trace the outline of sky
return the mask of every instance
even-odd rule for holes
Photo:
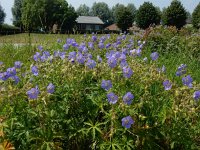
[[[126,5],[129,3],[133,3],[138,9],[140,5],[142,5],[145,1],[149,1],[151,2],[156,6],[160,7],[161,10],[164,6],[165,7],[169,6],[172,0],[83,0],[85,1],[79,0],[67,0],[67,2],[77,9],[81,4],[85,4],[90,7],[91,7],[94,2],[103,2],[107,3],[110,8],[113,6],[118,3]],[[12,8],[14,4],[14,0],[0,0],[0,4],[3,8],[5,13],[6,13],[5,23],[10,24],[11,26],[12,22],[12,15],[11,8]],[[192,13],[194,9],[198,4],[200,1],[200,0],[181,0],[181,1],[183,5],[186,9],[187,10],[191,13]]]

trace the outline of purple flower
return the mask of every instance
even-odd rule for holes
[[[57,57],[59,57],[59,55],[60,51],[54,51],[54,55],[55,59]]]
[[[1,80],[6,81],[9,77],[7,73],[8,72],[2,72],[4,73],[0,73],[0,78]]]
[[[200,99],[200,91],[195,91],[193,95],[193,97],[196,101]]]
[[[140,57],[141,56],[142,50],[140,48],[136,50],[136,55]]]
[[[133,123],[134,125],[134,120],[130,117],[132,116],[129,116],[122,118],[121,122],[122,120],[122,126],[126,128],[130,128]]]
[[[87,63],[86,61],[86,66],[90,68],[91,69],[92,69],[96,66],[96,62],[94,60],[88,59]]]
[[[192,88],[192,84],[193,80],[190,75],[187,76],[182,78],[182,83],[190,88]]]
[[[131,50],[130,51],[131,56],[136,57],[137,55],[137,50],[135,49]]]
[[[69,45],[68,44],[64,44],[63,47],[64,50],[68,50],[69,49]]]
[[[97,37],[93,35],[92,38],[93,43],[94,42],[97,41]]]
[[[50,53],[47,51],[43,51],[43,54],[40,58],[43,63],[45,61],[50,57]]]
[[[106,49],[107,49],[112,45],[109,43],[107,44],[106,45]]]
[[[18,76],[13,76],[11,77],[14,81],[16,85],[20,80]]]
[[[39,61],[41,57],[40,53],[39,52],[35,52],[37,53],[33,56],[33,58],[35,61]]]
[[[107,91],[111,88],[112,88],[112,84],[111,80],[102,80],[101,87]]]
[[[27,91],[27,94],[30,99],[37,99],[37,98],[39,94],[39,90],[37,86],[36,87],[31,89],[32,90]]]
[[[85,60],[85,59],[81,53],[78,53],[76,59],[76,61],[80,64],[84,64]]]
[[[47,92],[52,94],[54,92],[55,88],[55,87],[51,82],[47,87]]]
[[[65,57],[66,52],[59,52],[59,56],[62,60],[66,58]]]
[[[129,67],[124,67],[123,70],[123,76],[126,78],[130,78],[132,76],[133,72],[131,68]]]
[[[4,64],[2,63],[4,62],[0,61],[0,66]]]
[[[102,58],[98,55],[97,56],[97,62],[101,63],[102,62]]]
[[[122,53],[121,52],[119,59],[119,61],[126,61],[126,55]]]
[[[100,42],[98,45],[99,48],[102,49],[104,48],[104,43]]]
[[[153,52],[150,56],[153,61],[157,60],[159,56],[158,52]]]
[[[72,53],[71,51],[68,55],[68,59],[70,62],[74,62],[76,58],[76,54],[77,54],[74,50]]]
[[[176,76],[180,76],[186,73],[186,71],[187,65],[185,64],[181,64],[178,68],[176,74]]]
[[[92,42],[88,42],[88,46],[90,49],[94,49],[94,43]]]
[[[134,97],[134,95],[130,92],[126,93],[123,97],[123,102],[128,105],[130,105],[131,104]]]
[[[107,62],[110,68],[112,68],[116,67],[117,63],[117,61],[115,57],[113,56],[110,57],[110,59],[109,57]]]
[[[57,39],[57,43],[61,43],[61,39]]]
[[[117,103],[118,99],[118,96],[116,95],[112,92],[108,93],[110,94],[107,94],[108,101],[110,104],[114,104]]]
[[[100,42],[103,43],[105,42],[106,38],[107,37],[103,36],[101,37],[100,38]]]
[[[39,74],[37,66],[32,66],[31,68],[33,75],[38,76],[38,72]]]
[[[120,62],[120,66],[121,68],[128,67],[128,64],[126,60],[124,60]]]
[[[15,67],[11,67],[13,68],[8,68],[7,70],[7,74],[10,78],[11,77],[16,75],[16,71]]]
[[[16,61],[14,65],[16,69],[17,68],[21,68],[22,64],[20,61]]]
[[[122,48],[122,54],[127,55],[125,54],[129,54],[129,50],[125,48]]]
[[[43,46],[39,45],[38,48],[41,52],[43,50]]]
[[[165,89],[166,90],[170,90],[172,87],[172,85],[169,80],[165,80],[163,83],[163,85]]]

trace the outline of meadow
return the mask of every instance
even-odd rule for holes
[[[200,37],[198,32],[193,33],[186,29],[179,31],[173,28],[156,27],[146,36],[123,34],[119,35],[113,34],[95,34],[75,35],[31,34],[30,38],[27,34],[23,34],[4,36],[0,37],[0,141],[2,149],[14,148],[19,150],[36,149],[46,150],[54,149],[58,150],[63,149],[75,150],[92,149],[119,149],[123,150],[142,149],[178,149],[183,150],[200,148],[200,118],[199,114],[200,84]]]

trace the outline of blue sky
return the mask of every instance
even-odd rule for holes
[[[91,7],[94,2],[104,2],[106,3],[111,7],[116,4],[119,3],[126,5],[129,3],[133,3],[136,7],[137,9],[142,3],[143,5],[144,1],[149,1],[147,0],[83,0],[85,1],[77,0],[67,0],[69,4],[70,4],[75,7],[76,10],[80,5],[85,3],[87,6]],[[7,16],[6,15],[5,23],[10,24],[12,24],[12,16],[11,7],[13,6],[14,2],[14,0],[0,0],[0,3],[4,10]],[[183,5],[188,11],[193,12],[194,8],[197,6],[200,1],[200,0],[181,0],[181,1]],[[148,0],[151,2],[156,6],[160,7],[161,9],[170,5],[171,0]]]

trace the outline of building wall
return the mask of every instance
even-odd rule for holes
[[[103,29],[103,25],[95,24],[79,24],[77,26],[79,31],[80,30],[84,30],[88,31],[95,30],[93,31],[102,30]]]

